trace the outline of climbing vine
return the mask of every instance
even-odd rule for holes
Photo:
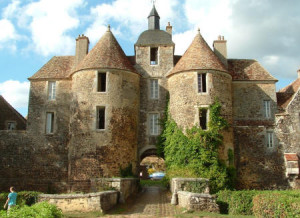
[[[223,138],[221,132],[221,130],[228,128],[228,122],[220,115],[221,111],[221,106],[220,101],[216,100],[209,108],[210,114],[209,116],[208,129],[203,131],[200,127],[195,126],[190,129],[187,129],[185,133],[178,127],[176,123],[171,117],[167,108],[165,113],[165,117],[162,121],[163,130],[158,139],[157,147],[159,156],[165,159],[167,170],[167,175],[169,178],[176,177],[201,177],[210,179],[210,184],[211,192],[215,193],[219,190],[233,187],[234,171],[232,167],[227,167],[225,163],[220,160],[218,156],[218,147],[222,144]],[[230,162],[232,157],[230,152]]]

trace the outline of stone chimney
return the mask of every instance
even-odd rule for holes
[[[298,74],[298,78],[300,78],[300,67],[297,72]]]
[[[166,27],[166,32],[170,34],[172,37],[172,25],[171,27],[170,22],[168,22],[168,25]]]
[[[87,37],[82,34],[80,37],[80,34],[76,40],[76,47],[75,62],[75,66],[77,66],[83,58],[87,55],[89,47],[89,41],[88,37]]]
[[[224,40],[224,36],[220,36],[219,34],[218,39],[219,40],[215,40],[213,43],[214,53],[218,56],[221,61],[226,67],[226,68],[228,67],[227,56],[227,42],[228,41]]]

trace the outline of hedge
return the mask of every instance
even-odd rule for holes
[[[300,190],[273,191],[246,190],[240,191],[233,191],[225,190],[217,193],[217,203],[219,204],[221,213],[226,213],[234,215],[254,215],[259,217],[276,217],[276,214],[280,213],[286,215],[282,217],[296,217],[298,217],[294,215],[290,216],[290,211],[294,211],[297,215],[297,208],[300,208],[300,200]],[[268,216],[267,213],[274,214],[269,216]],[[263,205],[262,202],[266,202]],[[300,217],[300,215],[297,216]]]
[[[278,192],[272,193],[272,192],[260,194],[256,195],[253,199],[253,214],[257,217],[279,217],[289,217],[293,218],[296,217],[300,217],[300,191],[299,191],[297,196],[293,196],[293,194],[289,194],[285,192],[282,193]]]
[[[18,194],[17,199],[17,205],[22,206],[27,205],[29,206],[35,203],[36,203],[38,195],[42,193],[38,192],[32,191],[22,191],[17,193]],[[3,206],[5,203],[7,199],[9,193],[1,193],[0,196],[0,210],[2,210],[4,209]]]
[[[0,211],[0,217],[7,218],[25,218],[29,217],[40,218],[59,218],[63,217],[61,210],[59,209],[54,205],[52,205],[47,202],[42,202],[35,204],[32,206],[28,206],[26,205],[22,207],[20,206],[13,207],[8,213],[5,211]]]

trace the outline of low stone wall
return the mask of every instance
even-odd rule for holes
[[[118,191],[103,191],[105,192],[100,192],[85,194],[43,194],[39,195],[38,200],[39,202],[46,201],[57,206],[59,208],[64,212],[72,212],[76,211],[80,212],[97,211],[105,212],[115,206],[118,202],[118,195],[119,195]]]
[[[133,178],[93,178],[95,179],[91,179],[91,191],[94,192],[102,190],[108,188],[112,188],[119,191],[120,193],[119,203],[124,203],[128,197],[138,192],[139,183],[139,179]]]
[[[183,191],[179,191],[177,192],[178,198],[178,205],[187,209],[188,210],[195,210],[204,211],[215,212],[219,212],[219,206],[216,204],[215,197],[214,197],[209,194],[205,194],[195,193]]]

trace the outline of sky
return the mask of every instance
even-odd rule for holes
[[[139,35],[148,27],[147,19],[153,4],[151,0],[0,0],[0,94],[25,117],[27,113],[30,83],[27,78],[31,76],[36,72],[48,61],[54,56],[75,55],[75,40],[80,33],[90,37],[90,50],[101,37],[109,24],[114,35],[127,55],[134,55],[134,44],[137,40]],[[256,59],[279,81],[276,85],[277,90],[284,87],[297,78],[297,71],[300,67],[300,0],[294,0],[156,0],[155,4],[160,17],[160,25],[163,30],[169,21],[173,27],[173,40],[175,44],[175,54],[182,55],[188,47],[197,33],[198,27],[208,44],[212,47],[213,40],[217,39],[218,35],[224,36],[227,41],[228,58],[249,59]]]

